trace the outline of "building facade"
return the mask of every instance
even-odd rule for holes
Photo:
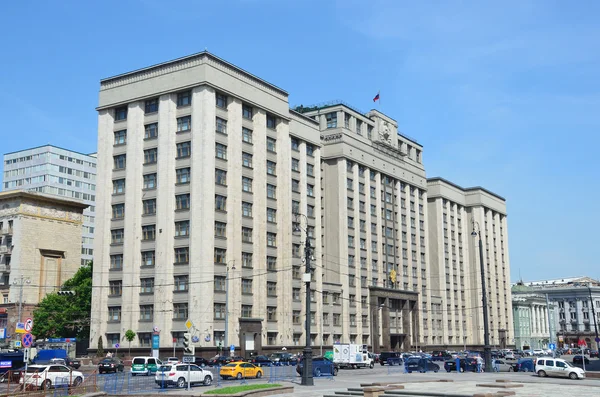
[[[532,349],[547,349],[552,340],[551,336],[552,326],[554,319],[553,312],[548,310],[546,298],[544,294],[537,293],[531,288],[526,286],[521,283],[517,283],[512,289],[512,298],[515,339],[515,345],[517,349],[527,350]]]
[[[4,154],[4,174],[3,187],[5,191],[18,190],[25,190],[61,196],[70,199],[78,200],[89,205],[84,212],[81,247],[81,265],[85,264],[93,259],[93,243],[95,212],[96,186],[96,159],[95,154],[88,155],[50,145],[46,145],[10,153]]]
[[[432,291],[428,281],[431,275],[428,188],[423,161],[423,147],[414,139],[399,132],[397,122],[379,111],[361,112],[341,102],[289,109],[288,93],[206,52],[101,80],[98,127],[98,182],[113,189],[98,190],[93,300],[90,345],[95,346],[101,336],[109,347],[122,342],[127,329],[136,332],[133,349],[150,349],[153,333],[159,333],[160,346],[169,349],[181,345],[188,318],[193,323],[191,331],[200,338],[195,347],[216,352],[220,346],[236,345],[242,353],[304,346],[304,318],[310,318],[312,345],[330,346],[336,342],[371,344],[375,350],[423,348],[441,341],[432,328],[446,307],[446,297]],[[469,205],[489,233],[506,231],[505,214],[495,195],[484,196],[482,205],[466,191],[463,206]],[[310,313],[305,312],[304,298],[305,237],[310,241],[311,274]],[[493,249],[504,250],[507,236]],[[505,324],[493,328],[500,338]],[[489,279],[495,282],[503,279],[494,272]],[[465,229],[471,219],[465,214]],[[482,324],[477,315],[472,322]]]
[[[49,293],[55,291],[78,271],[81,260],[81,235],[84,210],[87,204],[54,196],[26,191],[0,192],[0,270],[2,274],[0,278],[0,291],[2,298],[0,305],[0,329],[6,328],[7,332],[2,338],[6,343],[8,335],[14,335],[15,323],[31,316],[32,309]],[[19,306],[21,310],[21,315],[19,320]]]
[[[513,330],[509,256],[508,245],[506,207],[505,199],[481,187],[463,188],[442,178],[431,178],[427,180],[429,232],[429,255],[431,271],[429,282],[431,294],[441,298],[442,307],[431,307],[432,315],[436,317],[432,324],[430,344],[439,347],[451,346],[455,348],[483,345],[484,337],[481,272],[478,237],[472,236],[473,229],[480,232],[485,251],[483,255],[488,304],[490,343],[494,346],[503,348],[513,344],[514,335]]]
[[[549,310],[550,326],[549,333],[551,341],[564,348],[577,347],[580,341],[584,341],[588,347],[597,350],[599,345],[595,342],[600,330],[600,281],[588,277],[573,277],[568,278],[518,283],[528,289],[529,293],[548,297],[550,305]],[[538,314],[544,317],[544,312],[538,306]],[[520,296],[524,293],[519,292],[516,296]]]

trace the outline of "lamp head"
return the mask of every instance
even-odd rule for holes
[[[471,236],[476,237],[477,235],[477,233],[474,229],[471,234]]]

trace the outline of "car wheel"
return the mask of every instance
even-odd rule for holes
[[[79,376],[75,378],[73,382],[73,386],[78,386],[82,383],[83,379]]]
[[[184,388],[186,386],[186,382],[184,377],[180,377],[177,381],[177,387],[180,388]]]
[[[538,372],[538,376],[541,377],[546,377],[547,375],[545,371],[541,370],[539,371]]]
[[[207,375],[208,376],[205,376],[203,383],[206,386],[210,386],[212,382],[212,380],[211,376]]]
[[[51,388],[52,384],[51,380],[47,379],[42,383],[42,389],[47,390],[49,390]]]
[[[337,376],[338,372],[338,368],[336,367],[334,367],[333,372],[333,376]]]
[[[241,373],[237,373],[236,378],[237,379],[242,379],[242,374]]]
[[[434,370],[434,373],[438,373],[439,370]]]
[[[381,366],[384,366],[386,364],[384,362],[380,362]]]
[[[569,374],[569,378],[574,380],[577,379],[578,379],[578,377],[576,373],[575,372],[572,372]]]
[[[374,364],[371,362],[369,366],[370,369],[373,369],[374,368]]]
[[[445,370],[449,373],[452,371],[449,370]]]
[[[320,368],[315,368],[314,371],[314,375],[315,377],[319,377],[321,376],[321,372]]]

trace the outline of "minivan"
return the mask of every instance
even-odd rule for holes
[[[541,358],[537,360],[535,367],[535,372],[541,377],[551,376],[558,377],[567,377],[571,379],[585,379],[585,372],[580,368],[572,366],[570,363],[562,359],[546,358]]]
[[[131,372],[132,376],[139,375],[146,375],[148,376],[155,373],[160,365],[162,365],[162,361],[155,357],[134,357],[132,361]]]

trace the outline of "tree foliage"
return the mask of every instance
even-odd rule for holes
[[[56,293],[51,293],[45,296],[33,312],[34,326],[32,332],[37,338],[68,337],[76,337],[82,340],[89,338],[89,334],[92,290],[92,273],[93,265],[90,261],[87,266],[82,266],[73,277],[66,281],[62,286],[62,290],[68,290],[76,292],[74,296],[64,295],[59,295]]]
[[[101,335],[98,340],[97,347],[97,351],[96,353],[97,357],[104,357],[103,341],[103,337]]]
[[[131,346],[131,342],[135,339],[136,335],[136,334],[133,330],[129,329],[125,332],[124,338],[129,342],[129,356],[131,355],[130,350]]]

